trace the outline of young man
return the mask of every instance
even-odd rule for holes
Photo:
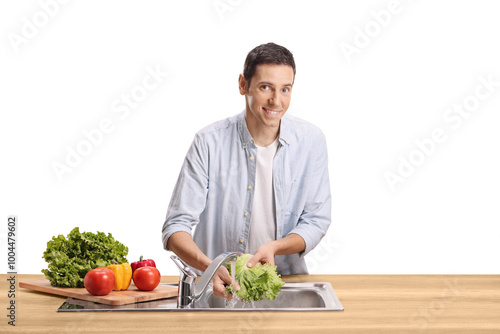
[[[326,142],[322,133],[317,127],[291,116],[284,116],[289,106],[296,72],[293,56],[286,48],[269,42],[255,48],[247,55],[243,73],[239,77],[239,93],[245,96],[245,110],[238,115],[215,123],[198,132],[188,152],[172,196],[162,234],[164,248],[172,251],[194,268],[204,271],[215,257],[224,252],[232,251],[254,254],[247,266],[266,262],[276,265],[279,274],[308,274],[303,256],[318,244],[330,225],[331,217],[330,191]],[[233,283],[226,269],[221,267],[213,280],[215,296],[224,296],[224,285]],[[193,238],[190,231],[196,226]]]

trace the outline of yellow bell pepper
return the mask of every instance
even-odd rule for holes
[[[119,291],[122,290],[127,290],[131,282],[132,274],[132,269],[129,263],[117,264],[114,260],[111,265],[106,266],[111,270],[112,270],[115,276],[115,284],[113,290]]]

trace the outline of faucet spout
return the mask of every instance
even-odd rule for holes
[[[180,273],[178,296],[177,300],[178,302],[178,308],[191,308],[194,302],[198,300],[202,296],[216,272],[223,263],[238,256],[238,252],[227,252],[221,254],[215,258],[202,275],[197,283],[195,285],[196,276],[192,270],[181,259],[174,255],[170,256],[179,269]]]
[[[221,254],[213,260],[213,261],[204,272],[196,285],[195,290],[195,300],[198,300],[202,295],[204,293],[213,277],[221,265],[227,261],[238,256],[238,252],[227,252]]]

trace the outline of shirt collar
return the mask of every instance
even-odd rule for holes
[[[290,129],[290,125],[289,120],[287,116],[287,114],[285,114],[281,119],[280,129],[279,140],[282,146],[283,145],[289,145],[290,143],[290,139],[292,138]]]
[[[238,117],[238,130],[241,142],[243,148],[250,144],[255,144],[252,137],[248,130],[245,118],[245,114],[246,110],[243,110]],[[280,145],[290,145],[290,132],[288,119],[286,114],[281,118],[279,138]]]
[[[243,111],[238,117],[238,130],[243,149],[244,148],[249,144],[253,143],[253,139],[250,134],[248,130],[245,118],[245,110],[243,110]]]

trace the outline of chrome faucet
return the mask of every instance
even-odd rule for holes
[[[199,300],[207,288],[214,275],[222,264],[228,260],[237,257],[239,253],[235,252],[227,252],[219,255],[213,261],[204,272],[197,283],[195,285],[196,275],[187,264],[182,261],[179,257],[172,255],[171,258],[180,270],[180,276],[178,289],[177,308],[192,308],[195,301]]]

